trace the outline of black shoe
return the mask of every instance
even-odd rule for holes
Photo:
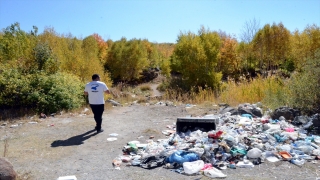
[[[103,129],[101,129],[96,131],[98,132],[96,133],[100,133],[104,131]]]

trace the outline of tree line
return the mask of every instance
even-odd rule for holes
[[[308,58],[315,58],[315,53],[320,47],[320,28],[316,25],[309,25],[302,31],[291,32],[281,23],[266,24],[261,28],[255,27],[256,23],[249,22],[244,31],[241,41],[222,31],[214,31],[201,27],[197,33],[191,32],[180,32],[175,43],[152,43],[145,39],[134,39],[128,40],[124,37],[117,41],[105,40],[98,34],[94,34],[81,39],[75,37],[71,34],[59,34],[52,28],[47,28],[40,34],[36,25],[28,32],[20,29],[19,23],[15,23],[0,31],[0,108],[10,108],[25,107],[34,108],[38,111],[54,112],[60,109],[72,109],[81,106],[85,101],[82,95],[84,83],[90,81],[92,73],[98,73],[109,86],[118,82],[136,82],[143,77],[143,72],[152,69],[160,69],[162,74],[170,78],[171,74],[179,74],[179,79],[175,78],[173,82],[180,84],[182,88],[187,91],[194,87],[210,88],[214,90],[220,90],[221,80],[230,78],[236,80],[245,75],[251,75],[257,72],[264,73],[270,70],[275,70],[289,76],[291,71],[299,71],[304,67]]]

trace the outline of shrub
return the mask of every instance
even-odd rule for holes
[[[299,108],[305,112],[310,112],[319,111],[320,105],[320,90],[319,92],[320,86],[320,49],[315,53],[314,58],[309,58],[306,63],[301,72],[293,75],[288,85],[289,89],[290,89],[290,93],[288,97],[289,103],[290,106]]]
[[[42,75],[42,74],[34,76],[32,84],[35,89],[28,97],[28,100],[36,104],[36,110],[39,112],[44,112],[49,113],[56,112],[63,109],[69,110],[73,109],[78,108],[84,103],[84,99],[83,94],[84,84],[75,76],[70,74],[64,73],[58,73],[48,76]]]
[[[76,77],[70,74],[64,73],[59,73],[48,75],[44,73],[32,74],[23,74],[12,68],[6,68],[2,67],[0,70],[2,72],[0,75],[0,107],[8,109],[9,108],[28,108],[33,109],[37,112],[53,113],[63,109],[68,110],[80,107],[84,102],[83,92],[84,84]]]

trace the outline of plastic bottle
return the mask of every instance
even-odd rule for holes
[[[268,142],[272,145],[276,143],[276,138],[269,134],[266,134],[267,138],[268,138]]]
[[[320,149],[320,147],[314,143],[310,143],[311,146],[317,149]]]
[[[304,152],[306,154],[311,154],[312,152],[315,148],[311,147],[313,146],[306,145],[302,145],[304,146],[299,146],[295,149],[297,149]]]
[[[231,157],[231,154],[229,153],[223,153],[222,158],[222,159],[220,160],[225,161],[230,157]]]
[[[174,143],[174,139],[176,135],[175,133],[169,140],[168,143],[169,145],[173,145],[175,142]]]
[[[214,153],[211,154],[211,158],[210,161],[211,159],[211,164],[214,165],[216,164],[217,160],[216,161]]]

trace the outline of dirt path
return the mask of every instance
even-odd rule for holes
[[[29,179],[56,179],[61,176],[74,175],[80,180],[91,180],[122,179],[126,180],[135,179],[139,180],[156,179],[210,179],[201,175],[195,176],[190,176],[182,175],[161,167],[151,170],[146,170],[142,168],[121,166],[120,170],[114,169],[111,163],[113,159],[122,154],[122,148],[128,141],[137,140],[142,143],[146,143],[150,136],[155,136],[154,140],[166,138],[161,131],[166,129],[166,125],[170,125],[176,122],[176,117],[183,117],[189,114],[184,105],[170,106],[162,106],[154,105],[146,106],[137,104],[124,107],[115,107],[105,111],[103,125],[104,133],[97,134],[93,131],[94,125],[93,115],[76,115],[70,114],[63,117],[48,118],[36,124],[30,124],[31,119],[22,121],[22,124],[15,128],[10,128],[9,125],[0,129],[0,148],[4,148],[4,139],[8,140],[7,152],[6,156],[19,174],[23,174],[30,177]],[[264,163],[253,168],[240,168],[223,170],[228,179],[316,179],[319,168],[318,164],[306,163],[301,168],[287,162],[282,161],[278,163]],[[107,139],[111,133],[115,133],[119,134],[116,141],[109,142]]]
[[[157,87],[160,85],[158,84],[151,84],[150,87],[151,85],[152,92],[152,96],[161,96],[161,92],[157,90]]]

